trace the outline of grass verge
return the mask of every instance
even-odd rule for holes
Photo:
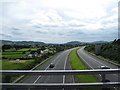
[[[87,70],[88,69],[84,64],[79,58],[77,54],[77,51],[79,48],[75,49],[70,53],[70,60],[71,66],[73,70]],[[76,75],[75,78],[75,80],[78,80],[75,82],[84,83],[92,83],[99,82],[97,78],[93,75]],[[89,89],[87,88],[82,90],[100,90],[102,89],[93,88]]]
[[[30,60],[23,60],[19,61],[11,60],[0,60],[1,65],[2,63],[2,68],[0,69],[5,70],[20,70],[20,69],[29,65],[35,61],[32,59]]]

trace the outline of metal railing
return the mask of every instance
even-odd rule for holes
[[[95,70],[36,70],[32,71],[26,70],[0,70],[0,73],[3,75],[13,75],[11,76],[16,75],[72,75],[87,74],[101,74],[102,80],[102,82],[98,83],[43,83],[45,84],[39,83],[35,83],[37,84],[31,83],[0,83],[0,85],[4,88],[19,88],[17,87],[22,88],[87,88],[85,87],[89,88],[102,87],[100,88],[112,87],[116,87],[120,86],[120,82],[105,82],[106,79],[105,74],[118,74],[120,73],[120,69],[97,69]]]
[[[85,87],[90,88],[106,88],[110,87],[108,88],[114,87],[118,87],[120,84],[119,82],[108,82],[104,83],[63,83],[65,84],[61,83],[44,83],[46,84],[42,83],[44,84],[38,83],[40,84],[36,83],[37,84],[31,83],[6,83],[0,84],[3,88],[87,88]]]

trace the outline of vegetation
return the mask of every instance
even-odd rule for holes
[[[100,44],[101,46],[101,51],[98,55],[108,59],[112,61],[120,64],[120,52],[119,54],[120,50],[120,43],[118,42],[120,42],[119,38],[118,40],[114,40],[112,43]],[[93,43],[92,45],[89,45],[84,49],[87,50],[88,52],[92,52],[97,55],[95,52],[95,46]]]
[[[55,54],[59,52],[67,49],[70,48],[75,47],[72,45],[66,45],[68,46],[64,45],[60,44],[61,45],[43,45],[45,46],[37,45],[32,46],[28,45],[17,45],[12,44],[8,45],[3,45],[2,48],[0,55],[0,57],[3,59],[0,61],[2,64],[2,69],[5,70],[30,70],[32,68],[36,65],[40,63],[44,60]],[[7,76],[3,76],[2,80],[4,81],[2,82],[11,82],[15,79],[17,78],[15,77]]]
[[[19,51],[24,51],[35,50],[40,49],[38,48],[24,48],[17,50],[17,51],[21,52]]]
[[[26,56],[28,54],[12,54],[8,55],[2,55],[2,57],[4,57],[12,59],[20,58]]]
[[[19,61],[11,60],[3,60],[2,63],[2,70],[16,70],[25,69],[25,67],[29,68],[28,67],[30,68],[32,63],[35,61],[33,60],[23,60]],[[0,61],[1,63],[1,59]]]
[[[70,61],[72,68],[72,69],[77,70],[87,70],[88,69],[84,64],[79,58],[76,52],[77,52],[78,49],[73,50],[70,54]],[[84,83],[97,82],[98,82],[98,81],[95,76],[91,75],[77,75],[77,77],[79,81],[79,82]]]
[[[0,59],[0,63],[2,63],[2,70],[18,70],[25,69],[29,69],[33,67],[34,60],[24,60],[20,61],[10,60],[5,60],[1,61]],[[7,76],[3,76],[2,78],[2,82],[8,82],[6,83],[11,82],[17,78],[19,76],[11,76],[13,77],[9,76],[5,75]]]
[[[1,54],[5,55],[12,54],[22,54],[22,52],[2,52]]]

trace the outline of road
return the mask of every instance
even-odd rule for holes
[[[71,68],[69,56],[70,52],[74,49],[70,49],[68,50],[67,50],[61,53],[56,57],[51,60],[50,60],[43,65],[43,66],[38,69],[43,70],[70,70]],[[29,76],[25,81],[24,79],[24,83],[74,83],[74,76],[72,75],[66,75],[68,76],[62,75],[41,75],[39,76]],[[84,47],[83,47],[81,48],[80,48],[77,52],[83,62],[89,67],[91,68],[89,69],[100,69],[100,66],[108,66],[113,69],[119,68],[118,67],[109,63],[99,59],[89,54],[84,51]],[[106,75],[107,79],[111,81],[118,81],[118,76],[117,74],[113,74],[111,75]],[[63,88],[59,89],[39,89],[42,90],[68,90],[66,89],[62,89]],[[51,69],[49,67],[50,63],[54,63],[55,65],[55,67]],[[15,89],[18,90],[40,90],[38,89],[34,89],[31,88],[27,89]],[[101,79],[101,76],[99,76],[99,79]],[[114,87],[115,90],[116,90],[118,89]],[[71,90],[73,89],[68,89],[70,90]]]
[[[85,47],[81,47],[83,48],[80,48],[77,52],[82,61],[91,69],[100,69],[100,66],[107,66],[111,68],[112,69],[116,69],[119,67],[117,66],[112,64],[98,58],[93,56],[94,55],[91,55],[84,50]],[[108,74],[107,76],[106,74],[106,79],[111,81],[112,82],[119,82],[120,80],[118,76],[118,74]],[[99,78],[101,81],[101,77],[99,74]],[[115,89],[117,90],[116,87]]]
[[[74,49],[71,49],[67,50],[61,53],[56,57],[52,60],[50,60],[41,67],[40,70],[70,70],[71,68],[69,58],[69,56],[70,52]],[[73,75],[66,75],[68,76],[64,75],[42,75],[38,76],[29,76],[25,81],[24,79],[24,83],[73,83],[74,82],[74,78]],[[51,69],[52,68],[49,68],[50,63],[54,63],[55,65],[55,67]],[[41,90],[64,90],[62,88],[60,89],[40,89]],[[35,89],[30,88],[28,89],[25,90],[39,90],[39,89]],[[21,90],[23,90],[22,88]],[[66,88],[65,90],[67,90]]]

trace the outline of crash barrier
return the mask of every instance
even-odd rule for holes
[[[118,74],[119,76],[120,70],[120,69],[95,69],[93,70],[35,70],[31,71],[27,70],[0,70],[0,73],[3,75],[12,75],[10,76],[19,75],[75,75],[92,74],[97,75],[95,74],[100,74],[102,78],[102,82],[98,83],[0,83],[0,84],[2,87],[3,88],[97,88],[95,87],[106,88],[117,87],[117,89],[120,85],[120,82],[106,82],[106,74]]]

